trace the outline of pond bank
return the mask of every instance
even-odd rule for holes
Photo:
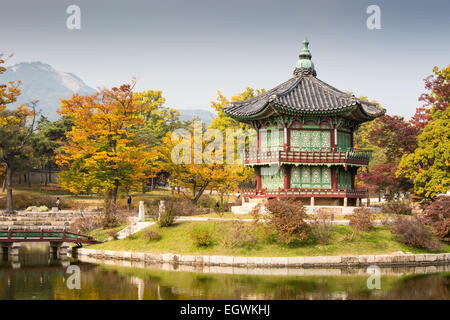
[[[232,256],[184,255],[168,253],[161,253],[137,252],[123,251],[101,250],[82,248],[73,248],[73,255],[80,257],[90,257],[98,259],[106,259],[132,261],[150,263],[164,263],[181,265],[202,266],[226,266],[255,268],[259,267],[278,268],[312,268],[335,267],[360,267],[372,265],[383,266],[418,266],[441,265],[450,265],[450,253],[430,254],[408,254],[398,253],[378,255],[323,256],[301,257],[252,257]]]
[[[92,256],[82,255],[77,258],[79,261],[93,264],[132,268],[147,269],[154,269],[166,271],[201,273],[244,275],[292,276],[368,276],[368,269],[362,266],[352,267],[333,267],[317,266],[312,268],[300,267],[293,268],[289,267],[274,267],[226,266],[200,265],[194,265],[138,261],[97,258]],[[402,266],[380,267],[380,275],[402,276],[412,274],[429,274],[450,272],[450,264],[439,264],[437,265],[407,266]]]

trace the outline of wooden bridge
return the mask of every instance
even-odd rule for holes
[[[37,242],[51,242],[49,243],[57,242],[55,243],[70,242],[75,243],[79,245],[84,244],[96,244],[100,242],[90,236],[84,235],[79,233],[71,232],[64,230],[49,230],[41,229],[37,230],[19,229],[4,229],[0,231],[0,243],[6,243]]]

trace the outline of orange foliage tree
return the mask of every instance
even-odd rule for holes
[[[104,89],[100,92],[89,96],[73,95],[69,100],[61,100],[61,107],[60,114],[72,118],[74,123],[71,131],[67,133],[67,141],[63,143],[62,151],[57,157],[57,163],[61,169],[59,180],[63,188],[78,193],[91,191],[104,194],[108,205],[111,204],[114,212],[119,191],[123,189],[127,191],[136,186],[145,178],[145,170],[153,159],[146,150],[145,145],[139,143],[135,133],[144,121],[144,114],[148,111],[149,105],[141,103],[134,98],[134,80],[131,85],[125,84],[118,88]]]

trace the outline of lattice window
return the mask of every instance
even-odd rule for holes
[[[260,130],[260,147],[262,151],[266,151],[265,150],[267,147],[267,131],[265,129],[261,129],[263,130]]]
[[[284,188],[284,172],[283,168],[278,169],[278,166],[274,165],[274,166],[265,167],[261,167],[261,174],[262,188],[265,189],[273,189]]]
[[[294,147],[294,151],[298,151],[298,149],[301,145],[301,143],[300,139],[301,139],[300,135],[300,131],[298,130],[291,130],[290,132],[291,136],[290,139],[291,145],[291,147]]]
[[[312,167],[312,187],[315,188],[321,188],[321,172],[320,167]]]
[[[307,151],[309,147],[310,149],[311,144],[310,139],[310,133],[307,131],[300,131],[300,141],[301,147],[304,148],[304,151]]]
[[[327,167],[322,167],[322,188],[331,189],[331,168]]]
[[[322,131],[321,134],[321,146],[326,148],[330,148],[331,138],[331,133],[328,131]]]
[[[301,188],[301,172],[300,167],[294,166],[292,166],[291,169],[291,177],[290,184],[291,188]]]

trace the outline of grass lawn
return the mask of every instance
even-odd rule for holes
[[[115,240],[100,244],[89,246],[93,248],[103,250],[134,251],[144,252],[171,253],[199,255],[225,255],[248,256],[308,256],[341,255],[384,254],[399,251],[417,253],[427,253],[427,250],[408,247],[394,240],[387,226],[377,226],[373,232],[359,232],[352,238],[353,230],[352,226],[336,226],[330,244],[302,243],[290,246],[277,243],[261,237],[256,244],[246,247],[231,248],[221,245],[225,235],[231,226],[231,222],[207,221],[209,222],[179,222],[170,227],[161,228],[156,225],[148,227],[161,235],[161,239],[151,241],[144,238],[141,231],[130,238],[121,240]],[[191,236],[192,229],[196,226],[201,226],[210,230],[213,235],[213,245],[206,247],[197,247]],[[450,245],[445,245],[440,252],[450,252]]]
[[[125,224],[114,228],[106,229],[96,229],[89,232],[88,235],[93,237],[97,240],[100,241],[104,241],[111,236],[107,233],[113,230],[115,231],[119,231],[125,228],[126,226]]]

